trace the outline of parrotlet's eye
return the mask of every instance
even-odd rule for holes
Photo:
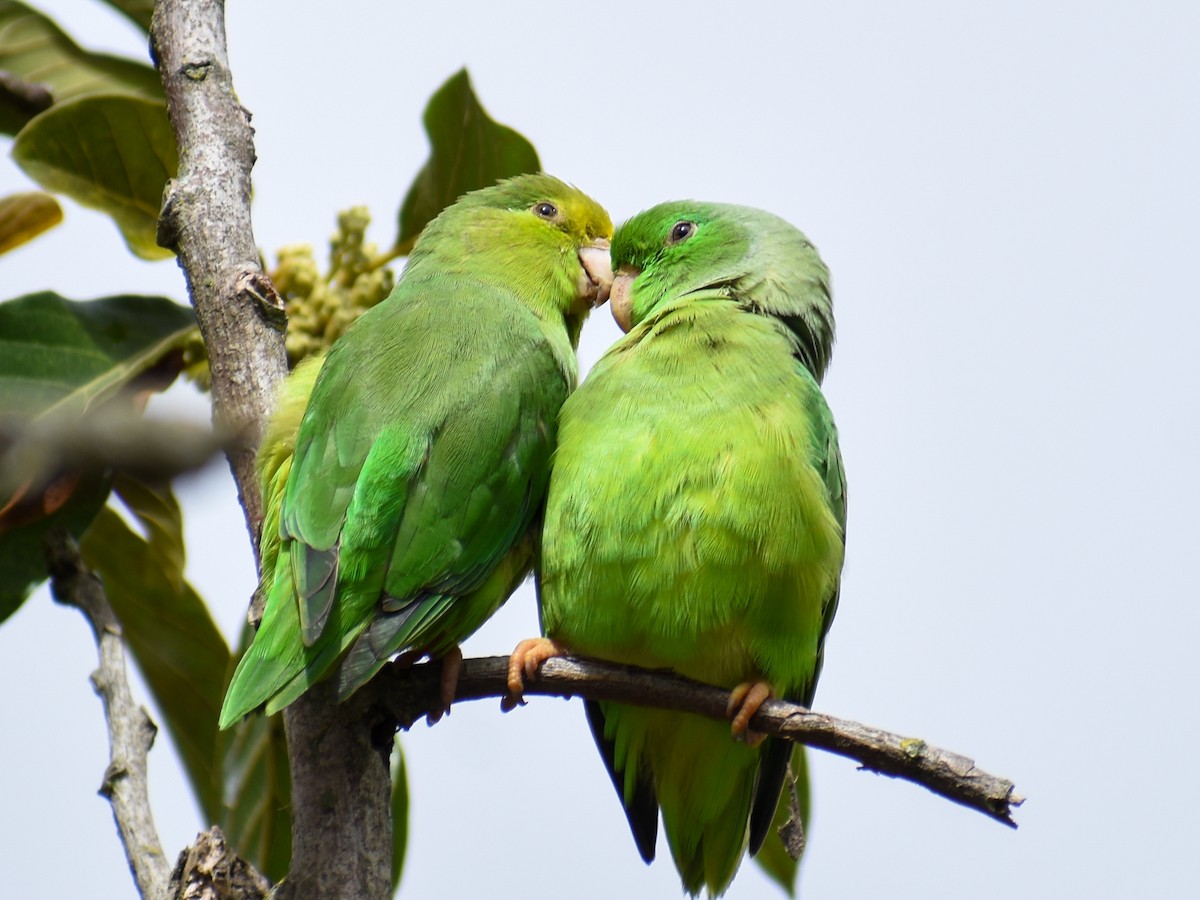
[[[668,240],[668,244],[676,244],[681,242],[691,236],[696,230],[696,224],[689,221],[680,221],[672,227]]]
[[[552,220],[558,218],[558,210],[553,204],[544,201],[538,203],[533,206],[533,210],[536,215],[547,220]]]

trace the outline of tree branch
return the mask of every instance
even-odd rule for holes
[[[236,101],[226,49],[223,0],[158,0],[151,25],[152,50],[162,78],[179,150],[179,176],[167,184],[159,224],[158,243],[176,252],[183,270],[209,356],[215,421],[220,431],[245,436],[228,454],[252,538],[256,543],[263,510],[254,471],[255,449],[274,399],[275,386],[287,373],[282,329],[284,304],[260,264],[250,216],[251,171],[255,158],[249,113]]]
[[[287,878],[279,886],[275,900],[387,900],[391,897],[392,837],[390,759],[395,733],[395,721],[374,710],[369,689],[341,704],[337,703],[332,679],[314,685],[283,712],[288,748],[293,816],[292,859]]]
[[[908,738],[776,700],[767,701],[750,722],[752,729],[855,759],[866,770],[905,779],[1015,828],[1011,810],[1024,802],[1012,782],[979,770],[969,758],[931,746],[921,739]],[[537,680],[526,685],[525,694],[617,701],[642,706],[694,713],[724,721],[730,692],[670,673],[573,658],[555,658],[543,663]],[[438,707],[439,664],[422,664],[406,669],[390,665],[376,680],[382,682],[379,698],[403,729]],[[507,681],[508,657],[464,659],[457,690],[457,701],[508,696]]]
[[[117,470],[144,480],[160,481],[203,468],[222,448],[235,446],[235,438],[218,433],[209,426],[182,420],[170,421],[144,418],[139,412],[112,410],[73,418],[53,416],[30,420],[0,419],[0,495],[9,496],[20,487],[26,492],[39,491],[64,472],[95,475]]]
[[[269,896],[270,886],[266,879],[233,852],[227,845],[221,830],[215,826],[198,835],[192,846],[181,852],[170,881],[169,896],[172,900],[261,900]]]
[[[255,477],[254,454],[273,403],[276,386],[286,373],[283,302],[260,265],[250,217],[251,169],[255,160],[249,114],[236,100],[226,49],[223,0],[158,0],[151,25],[152,49],[161,74],[180,153],[178,177],[167,186],[159,227],[159,243],[176,251],[184,269],[209,358],[217,429],[245,437],[228,455],[256,551],[263,504]],[[372,717],[355,717],[320,689],[309,692],[284,712],[292,781],[293,860],[280,896],[329,900],[389,900],[392,858],[389,768]]]
[[[46,553],[52,594],[59,603],[79,608],[91,626],[98,645],[100,665],[91,677],[94,689],[102,699],[109,736],[111,762],[107,768],[100,791],[110,802],[128,863],[143,899],[154,900],[164,896],[170,873],[153,820],[147,788],[147,755],[158,730],[145,710],[134,703],[128,682],[120,625],[97,576],[86,568],[76,542],[63,531],[47,534]]]

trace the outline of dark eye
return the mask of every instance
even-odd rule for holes
[[[673,226],[667,243],[676,244],[686,239],[694,233],[696,229],[695,223],[688,221],[680,221]]]
[[[557,218],[558,214],[557,208],[552,204],[548,202],[540,202],[534,205],[533,210],[539,217],[550,220]]]

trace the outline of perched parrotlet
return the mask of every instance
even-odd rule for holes
[[[822,662],[824,640],[837,606],[844,551],[845,482],[834,421],[819,386],[833,350],[834,328],[828,271],[811,243],[798,229],[766,211],[691,201],[661,204],[627,221],[614,235],[612,312],[626,334],[610,348],[561,411],[558,448],[549,490],[539,569],[539,594],[544,638],[521,643],[513,655],[508,682],[515,696],[543,659],[563,652],[675,672],[731,690],[731,726],[690,714],[588,700],[586,714],[644,860],[654,859],[660,807],[667,839],[686,891],[718,895],[727,889],[746,851],[761,848],[779,799],[792,745],[746,731],[752,715],[769,696],[810,705]]]
[[[609,262],[610,217],[593,199],[550,175],[523,175],[463,196],[425,227],[391,296],[362,315],[322,358],[299,366],[284,387],[258,457],[264,501],[261,590],[266,598],[261,626],[235,672],[219,718],[222,729],[262,706],[271,714],[297,699],[315,682],[334,673],[339,698],[350,696],[398,652],[443,659],[442,705],[449,706],[457,679],[460,643],[490,617],[529,572],[556,439],[558,410],[578,380],[575,346],[588,310],[607,299],[612,277]]]

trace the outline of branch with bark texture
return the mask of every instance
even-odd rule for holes
[[[183,267],[209,357],[216,427],[246,438],[228,454],[256,552],[263,504],[255,476],[254,455],[278,385],[287,372],[282,330],[284,304],[260,264],[250,216],[251,172],[255,158],[249,114],[236,99],[226,46],[223,0],[158,0],[151,25],[151,44],[167,98],[167,109],[179,146],[179,174],[166,188],[159,226],[159,243],[175,251]],[[391,900],[392,841],[388,736],[386,747],[369,717],[357,717],[320,689],[297,700],[284,712],[292,786],[293,860],[280,896],[329,900]],[[257,618],[262,608],[252,607],[252,618]]]
[[[170,900],[263,900],[271,894],[268,881],[229,848],[220,829],[215,826],[197,836],[194,844],[181,853],[171,877],[169,892]]]
[[[170,421],[147,419],[132,411],[107,411],[73,418],[53,416],[30,420],[0,419],[0,495],[9,496],[19,488],[25,491],[39,491],[64,472],[97,475],[118,471],[144,480],[163,481],[201,469],[222,450],[238,443],[236,436],[220,434],[207,425],[182,420]]]
[[[103,703],[109,738],[111,759],[99,792],[109,800],[127,859],[142,898],[164,897],[170,873],[152,817],[147,785],[147,755],[158,730],[145,710],[134,702],[129,686],[121,628],[98,577],[86,568],[75,540],[60,530],[46,535],[46,552],[52,594],[58,602],[79,609],[91,624],[98,646],[100,665],[90,678]]]
[[[236,99],[227,55],[222,0],[161,0],[156,5],[151,27],[152,51],[163,80],[168,112],[179,147],[179,174],[166,186],[158,231],[158,243],[178,254],[208,353],[215,421],[219,429],[247,437],[228,453],[252,539],[256,542],[263,509],[254,472],[254,456],[261,430],[273,403],[275,388],[287,371],[282,329],[284,304],[261,267],[250,216],[251,172],[255,159],[250,115]]]
[[[979,770],[971,759],[930,745],[921,739],[905,737],[777,700],[766,701],[750,722],[750,728],[857,760],[863,769],[911,781],[955,802],[1016,828],[1011,812],[1024,802],[1011,781]],[[525,695],[576,696],[693,713],[724,721],[730,692],[669,673],[575,658],[555,658],[542,663],[537,680],[526,683]],[[437,706],[441,664],[424,664],[405,669],[392,665],[377,679],[381,684],[380,698],[401,727],[407,728]],[[508,657],[464,659],[457,690],[457,701],[507,697]]]

